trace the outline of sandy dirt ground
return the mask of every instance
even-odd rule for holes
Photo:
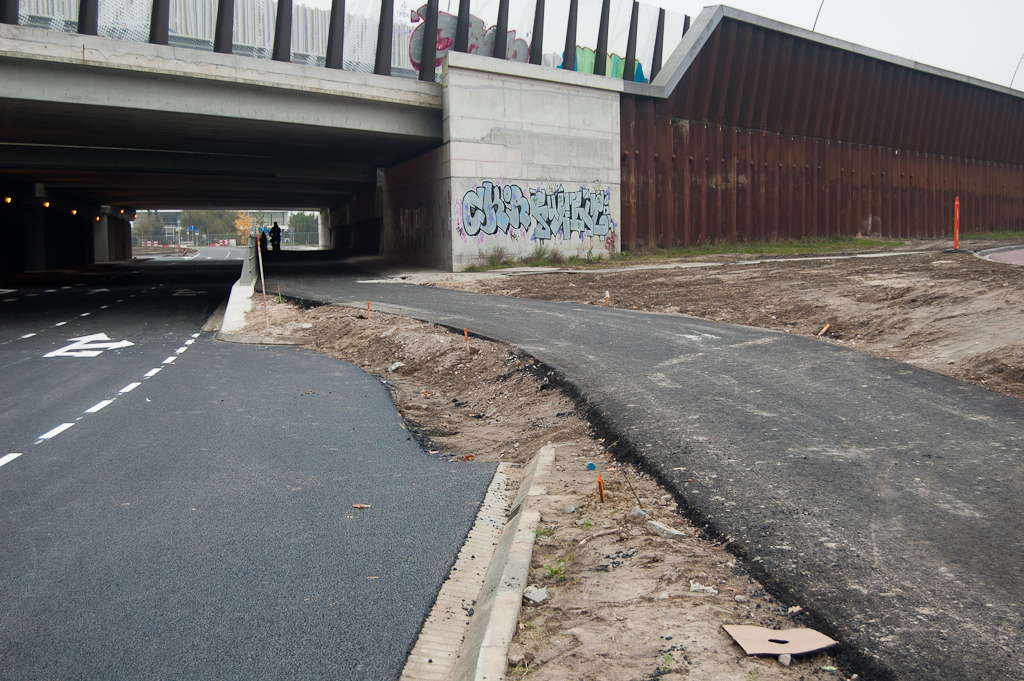
[[[723,547],[704,537],[678,513],[673,495],[633,467],[614,460],[601,433],[594,432],[584,417],[586,408],[563,393],[555,374],[513,348],[469,337],[437,326],[375,312],[337,306],[304,309],[288,303],[271,303],[266,312],[258,299],[242,333],[289,338],[303,346],[358,365],[387,385],[409,428],[431,455],[465,461],[501,461],[525,465],[543,444],[558,444],[549,494],[540,501],[542,518],[532,563],[531,583],[549,591],[544,602],[522,606],[518,633],[510,652],[508,678],[619,681],[696,679],[714,681],[849,679],[826,652],[795,657],[788,668],[773,658],[748,657],[720,627],[724,624],[743,624],[785,629],[800,626],[800,616],[766,592]],[[686,536],[666,539],[647,527],[648,518],[633,513],[636,506],[651,517]],[[605,495],[602,503],[596,478],[601,475]]]

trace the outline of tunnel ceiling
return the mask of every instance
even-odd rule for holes
[[[377,167],[389,167],[438,146],[439,140],[335,128],[124,109],[0,98],[0,185],[44,183],[48,193],[95,204],[156,208],[248,206],[253,208],[336,207],[356,193],[375,187]]]

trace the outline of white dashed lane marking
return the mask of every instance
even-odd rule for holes
[[[53,438],[74,426],[76,422],[66,422],[41,435],[35,440],[36,445]],[[162,364],[173,364],[174,360],[190,346],[201,334],[196,332],[176,351],[176,355],[168,357]],[[86,410],[83,414],[94,414],[104,409],[115,401],[117,397],[99,402]],[[118,391],[119,395],[127,394],[140,386],[142,382],[134,382],[127,385]],[[0,467],[18,457],[22,453],[12,453],[0,458]],[[164,368],[160,366],[152,369],[145,373],[143,378],[152,378]],[[85,416],[79,416],[76,421],[82,420]],[[61,322],[58,326],[67,322]],[[150,401],[147,397],[146,402]]]
[[[74,426],[74,423],[64,423],[41,435],[37,439],[38,441],[42,441],[51,439],[56,436]]]
[[[0,458],[0,467],[8,463],[21,456],[23,453],[10,453]]]
[[[91,407],[84,412],[85,413],[89,414],[98,412],[107,406],[113,403],[115,401],[112,399],[102,401]]]

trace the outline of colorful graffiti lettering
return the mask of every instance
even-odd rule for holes
[[[480,18],[470,14],[469,27],[469,53],[491,55],[493,51],[496,30],[495,26],[487,27]],[[456,32],[457,16],[444,12],[439,12],[438,17],[436,42],[437,48],[436,67],[440,67],[444,56],[453,46]],[[508,31],[508,46],[506,59],[526,63],[529,58],[529,47],[523,39],[517,38],[515,31]],[[413,68],[418,71],[420,67],[420,60],[422,51],[424,23],[420,23],[411,35],[409,46],[409,55]],[[426,16],[427,4],[415,11],[416,21],[424,22]]]
[[[467,237],[481,235],[494,235],[500,232],[515,237],[533,227],[531,239],[544,241],[558,238],[565,240],[574,238],[599,237],[614,246],[615,241],[614,226],[609,209],[611,189],[595,190],[582,188],[578,191],[565,191],[561,186],[554,189],[530,189],[528,199],[519,185],[501,184],[485,181],[463,195],[461,206],[462,223],[459,227],[459,233]]]
[[[611,222],[608,207],[610,190],[596,191],[585,189],[575,192],[567,192],[559,188],[552,191],[530,189],[530,203],[532,207],[532,216],[537,222],[532,238],[539,240],[549,240],[560,234],[563,239],[571,239],[575,233],[581,237],[605,237],[611,230]]]
[[[596,58],[595,51],[588,47],[577,46],[576,55],[578,72],[594,74]],[[625,60],[617,54],[609,53],[606,59],[606,68],[605,73],[610,77],[622,80],[625,69]],[[633,81],[647,84],[648,80],[644,73],[642,63],[637,59]]]
[[[491,182],[483,182],[480,186],[466,193],[463,198],[462,207],[463,226],[467,236],[474,236],[480,233],[491,235],[501,232],[514,235],[516,231],[529,229],[531,222],[530,203],[518,185],[496,185]]]

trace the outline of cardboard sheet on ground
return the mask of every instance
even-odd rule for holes
[[[783,630],[774,630],[762,627],[746,625],[723,625],[723,629],[741,646],[748,655],[774,655],[789,654],[793,655],[810,653],[825,649],[837,644],[835,640],[815,630],[802,628]]]

